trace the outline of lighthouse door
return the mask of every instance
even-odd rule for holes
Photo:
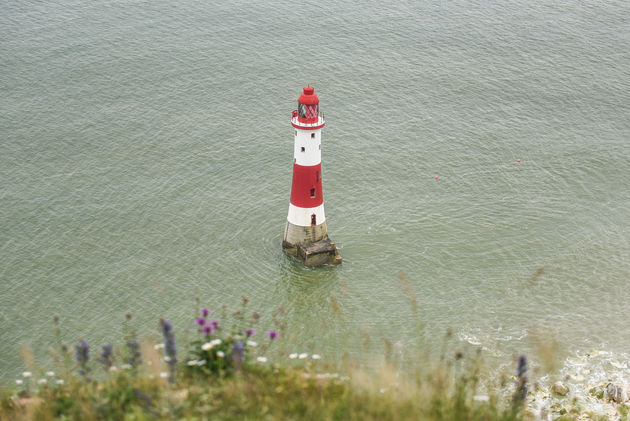
[[[315,226],[317,225],[316,222],[316,216],[317,215],[313,214],[311,216],[311,226]]]

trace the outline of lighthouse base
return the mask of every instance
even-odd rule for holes
[[[301,243],[297,245],[297,257],[303,262],[305,266],[313,267],[325,265],[333,265],[340,264],[342,260],[334,243],[327,237],[325,239],[312,243]]]

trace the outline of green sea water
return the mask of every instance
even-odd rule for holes
[[[400,352],[409,353],[422,338],[427,347],[436,348],[449,328],[460,346],[476,346],[509,363],[516,354],[534,355],[539,332],[551,333],[568,353],[604,349],[619,361],[627,361],[630,338],[630,3],[623,1],[454,1],[450,2],[378,1],[297,3],[286,1],[62,1],[1,2],[0,32],[0,380],[10,382],[24,369],[19,348],[28,343],[41,363],[48,363],[47,348],[54,344],[53,314],[60,315],[65,343],[88,340],[95,358],[102,344],[121,341],[121,323],[128,310],[140,335],[156,337],[159,317],[172,320],[180,341],[191,326],[196,297],[217,316],[222,305],[238,309],[242,293],[262,316],[260,330],[271,328],[272,312],[281,305],[294,352],[317,352],[329,361],[381,351],[382,340],[398,343]],[[313,84],[328,122],[322,133],[324,196],[329,233],[345,261],[340,267],[307,269],[281,251],[281,241],[289,202],[293,147],[290,116],[303,86]],[[401,276],[407,278],[417,297],[418,313],[414,316]],[[630,377],[626,362],[619,371]]]

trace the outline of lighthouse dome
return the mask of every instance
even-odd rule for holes
[[[298,100],[299,104],[310,105],[315,105],[319,103],[319,99],[318,97],[314,92],[314,88],[310,86],[306,86],[308,87],[304,87],[303,92],[300,96]]]

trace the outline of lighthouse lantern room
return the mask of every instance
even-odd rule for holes
[[[284,234],[283,247],[286,252],[297,256],[308,266],[316,266],[342,263],[335,245],[328,237],[324,207],[322,182],[321,147],[321,131],[325,124],[324,116],[319,109],[319,99],[312,86],[306,86],[298,100],[298,109],[293,112],[291,122],[294,129],[294,146],[293,175],[289,209]]]

